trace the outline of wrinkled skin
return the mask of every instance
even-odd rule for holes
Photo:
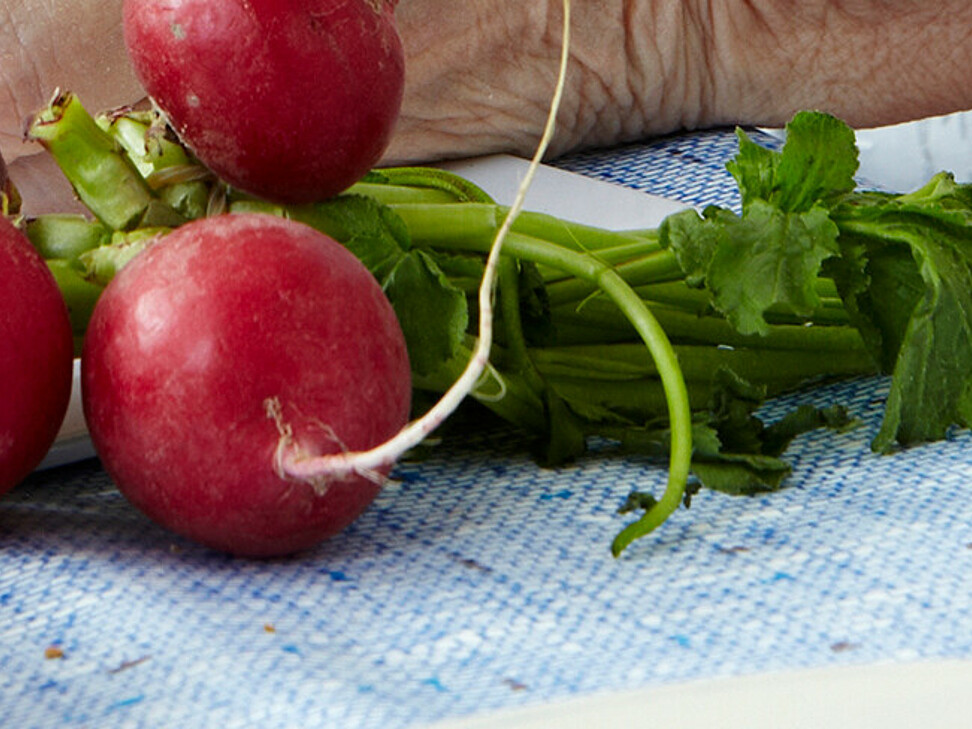
[[[803,107],[828,110],[856,126],[885,124],[972,107],[972,4],[962,0],[811,0],[803,3],[781,0],[574,0],[573,63],[553,153],[585,146],[601,145],[684,129],[733,123],[779,125]],[[406,88],[401,120],[386,158],[389,162],[416,162],[502,150],[526,153],[535,145],[552,88],[559,41],[560,0],[400,0],[396,14],[406,53]],[[0,150],[6,155],[31,207],[63,207],[64,191],[48,190],[39,161],[14,160],[37,151],[18,142],[23,116],[44,103],[56,85],[77,92],[91,110],[135,101],[143,94],[129,69],[121,41],[120,0],[1,0],[0,45],[12,60],[0,65]]]

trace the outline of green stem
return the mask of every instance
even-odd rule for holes
[[[604,249],[627,245],[636,246],[642,256],[660,248],[657,231],[637,233],[611,231],[604,229],[567,221],[545,214],[523,210],[517,220],[513,229],[528,236],[541,238],[572,250],[603,253]]]
[[[126,232],[117,231],[113,236],[110,243],[94,248],[81,254],[78,260],[86,279],[102,286],[107,286],[117,273],[137,255],[150,246],[157,238],[170,232],[170,228],[153,228],[145,227]]]
[[[482,242],[491,241],[505,216],[506,208],[486,203],[471,202],[460,204],[435,204],[415,203],[391,204],[392,208],[407,225],[415,242],[434,247],[441,245],[452,248],[463,241],[473,246],[470,250],[479,250]],[[576,252],[596,252],[627,246],[624,250],[625,259],[659,250],[657,239],[599,229],[559,220],[550,216],[524,211],[517,217],[512,229],[513,233],[555,245],[560,249]]]
[[[703,315],[668,305],[650,304],[652,310],[672,341],[706,343],[737,347],[749,347],[761,349],[799,349],[836,352],[851,351],[863,351],[864,345],[858,330],[850,325],[804,324],[770,324],[766,335],[742,335],[723,317],[715,315]],[[552,317],[559,334],[562,330],[587,331],[595,338],[592,343],[599,343],[598,332],[626,333],[628,337],[635,335],[630,325],[611,303],[599,298],[591,298],[581,306],[564,305],[553,308]]]
[[[625,262],[614,266],[614,270],[621,276],[628,285],[635,287],[647,284],[681,280],[684,274],[675,257],[669,250],[659,250],[637,260]],[[574,278],[552,283],[546,288],[549,300],[552,306],[582,300],[598,290],[592,282]]]
[[[166,137],[164,126],[154,112],[133,112],[123,114],[99,115],[96,119],[96,123],[118,141],[156,196],[163,202],[189,220],[206,216],[212,188],[215,183],[215,176],[204,167],[178,142]]]
[[[117,141],[126,152],[142,176],[146,178],[154,172],[166,168],[198,165],[182,145],[163,137],[161,124],[153,130],[153,122],[159,123],[153,116],[137,112],[124,114],[98,115],[94,122]]]
[[[83,215],[69,214],[47,214],[26,220],[25,232],[32,243],[44,259],[62,259],[74,262],[84,252],[106,243],[110,240],[110,231],[100,222],[91,220]]]
[[[45,262],[55,279],[67,306],[75,345],[75,356],[80,355],[80,347],[91,316],[98,299],[102,291],[102,287],[87,280],[80,271],[75,268],[71,262],[63,259],[50,259]]]
[[[434,188],[414,187],[403,185],[379,183],[359,182],[346,190],[344,194],[356,194],[370,197],[383,204],[391,206],[406,204],[439,205],[452,204],[456,203],[455,196],[448,191]]]
[[[429,192],[436,191],[446,193],[451,202],[461,202],[494,203],[492,199],[486,192],[470,181],[449,171],[430,167],[393,167],[376,170],[370,176],[381,184],[422,189]],[[374,191],[380,195],[382,190]],[[371,182],[368,178],[363,182]]]
[[[100,128],[72,93],[64,93],[54,98],[49,105],[28,120],[25,138],[40,142],[51,154],[74,188],[79,198],[92,213],[108,227],[114,229],[130,229],[140,224],[153,203],[159,203],[127,155],[113,137]]]
[[[832,351],[732,348],[709,345],[673,345],[686,381],[711,381],[720,368],[729,368],[753,384],[773,383],[794,385],[822,375],[839,377],[875,373],[875,365],[868,352],[861,348],[843,353],[837,358]],[[643,348],[639,343],[623,344],[537,348],[529,354],[543,376],[587,377],[592,380],[629,380],[660,376],[655,364],[643,357]]]
[[[492,241],[501,223],[500,210],[496,205],[485,203],[468,203],[463,205],[451,204],[440,205],[432,204],[398,204],[391,207],[405,223],[410,233],[413,243],[434,247],[439,245],[482,253]]]
[[[703,289],[689,287],[684,281],[669,281],[636,286],[637,291],[647,302],[665,304],[702,315],[714,313],[710,293]],[[820,303],[810,318],[815,324],[849,324],[849,317],[841,299],[827,295],[834,285],[828,279],[818,279]],[[781,307],[774,306],[766,311],[764,315],[768,322],[782,324],[803,324],[807,319],[795,315]]]
[[[612,553],[618,555],[631,541],[652,531],[665,521],[679,506],[687,484],[692,456],[692,417],[688,394],[677,357],[663,329],[642,300],[615,270],[587,253],[569,250],[557,245],[518,233],[510,233],[504,244],[504,254],[540,265],[560,269],[574,276],[591,282],[621,309],[641,338],[655,362],[665,393],[672,438],[667,485],[664,493],[655,506],[644,514],[639,521],[625,528],[612,544]],[[429,225],[428,210],[421,215],[403,216],[414,241],[428,242],[429,232],[444,249],[487,252],[492,240],[479,236],[443,235],[443,227],[453,232],[455,228],[438,220],[437,225]]]
[[[690,473],[692,453],[692,416],[688,393],[677,357],[664,331],[647,306],[614,270],[606,267],[601,269],[597,278],[600,287],[626,314],[643,339],[653,358],[666,393],[671,437],[668,482],[662,497],[637,521],[624,528],[613,541],[611,547],[612,554],[617,556],[634,540],[649,533],[662,524],[681,504]]]

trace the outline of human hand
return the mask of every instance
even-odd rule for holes
[[[829,111],[856,127],[871,127],[972,108],[972,4],[964,0],[724,0],[574,0],[572,57],[553,155],[582,147],[609,145],[680,130],[725,125],[781,126],[802,108]],[[387,156],[391,163],[501,151],[529,154],[537,142],[553,87],[559,43],[560,0],[400,0],[397,13],[406,49],[407,86],[399,131]]]

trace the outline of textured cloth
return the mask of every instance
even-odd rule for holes
[[[613,560],[609,542],[630,517],[615,513],[630,489],[662,491],[665,471],[645,460],[596,453],[571,466],[547,471],[532,463],[518,439],[501,429],[449,439],[424,462],[399,466],[395,481],[348,531],[298,559],[240,561],[197,547],[156,527],[123,500],[95,460],[38,473],[0,502],[0,725],[17,729],[92,728],[413,729],[444,718],[604,691],[656,686],[695,679],[885,661],[972,657],[972,451],[967,433],[891,456],[874,456],[867,447],[878,426],[887,381],[871,377],[809,390],[775,401],[764,410],[770,421],[798,403],[845,403],[862,424],[846,433],[819,431],[799,437],[787,454],[794,470],[784,491],[752,499],[703,492],[658,530]],[[736,205],[734,186],[723,166],[737,146],[730,132],[711,132],[569,158],[561,166],[698,205],[712,202]]]

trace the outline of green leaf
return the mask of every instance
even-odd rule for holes
[[[717,385],[707,414],[708,421],[696,424],[695,452],[693,456],[692,471],[703,487],[734,495],[749,495],[778,490],[791,470],[789,464],[780,457],[794,437],[821,427],[846,428],[851,421],[843,407],[835,406],[820,409],[810,405],[800,406],[768,426],[753,414],[765,398],[765,388],[752,385],[733,372],[723,369],[716,374]]]
[[[324,232],[342,243],[375,275],[396,312],[406,340],[413,375],[427,375],[455,356],[463,342],[469,315],[465,294],[453,284],[430,253],[412,248],[408,229],[400,217],[389,207],[368,196],[345,194],[313,205],[288,208],[289,215]],[[481,272],[481,265],[454,256],[450,263],[462,263],[471,274]]]
[[[671,250],[684,274],[686,284],[693,287],[700,287],[704,286],[710,262],[715,252],[726,240],[726,226],[719,221],[735,220],[735,216],[730,211],[711,206],[706,209],[701,217],[695,210],[690,209],[671,214],[664,219],[659,229],[659,241],[662,246]]]
[[[881,429],[873,444],[877,451],[888,451],[895,440],[903,445],[942,438],[951,425],[972,426],[972,410],[969,406],[969,393],[972,388],[972,265],[967,251],[956,250],[943,240],[930,240],[924,236],[915,243],[915,255],[927,289],[906,328],[892,376],[892,381]]]
[[[734,496],[753,496],[760,493],[772,492],[780,489],[791,470],[789,464],[779,458],[756,455],[739,455],[727,454],[717,460],[709,462],[695,460],[692,467],[693,473],[705,488]]]
[[[379,280],[383,280],[412,245],[404,221],[388,207],[367,196],[345,194],[313,205],[288,208],[290,217],[312,226],[337,240],[354,253]]]
[[[717,456],[723,452],[746,453],[762,453],[762,435],[764,428],[762,421],[752,414],[766,399],[766,387],[753,384],[730,369],[721,368],[714,375],[714,387],[703,424],[713,430],[713,438],[699,440],[696,445],[697,453],[702,456]],[[709,444],[705,450],[703,444]]]
[[[712,256],[706,276],[707,284],[713,295],[715,305],[742,334],[765,334],[769,329],[763,314],[770,307],[781,306],[798,315],[809,317],[819,302],[815,284],[823,260],[837,253],[837,228],[824,208],[816,207],[804,213],[786,213],[762,201],[753,201],[744,217],[726,225],[725,237]]]
[[[776,172],[775,194],[771,201],[781,209],[792,212],[806,212],[821,202],[828,205],[856,188],[855,177],[858,167],[858,156],[854,131],[844,123],[831,115],[818,112],[799,112],[786,127],[786,140]]]
[[[925,287],[909,246],[888,240],[878,246],[869,242],[867,236],[859,236],[851,232],[843,232],[839,239],[843,253],[841,257],[827,262],[827,271],[837,283],[845,308],[881,371],[890,374],[893,370],[910,320]]]
[[[972,223],[972,185],[957,182],[951,173],[941,172],[932,177],[926,185],[911,193],[884,199],[884,203],[893,205],[901,209],[911,210],[959,225],[967,225]]]
[[[972,426],[972,226],[972,188],[957,184],[947,175],[940,175],[919,191],[906,196],[867,197],[849,201],[836,211],[845,257],[855,263],[839,269],[838,285],[878,361],[893,375],[881,427],[871,447],[884,453],[898,444],[903,446],[943,438],[951,426]]]
[[[801,405],[767,427],[762,434],[762,453],[772,456],[781,456],[795,437],[819,428],[843,431],[855,426],[858,421],[851,417],[845,407],[839,404],[836,404],[821,408],[810,405]]]
[[[736,132],[738,151],[735,157],[725,166],[737,182],[744,210],[755,200],[769,201],[773,196],[776,183],[776,170],[780,160],[780,154],[755,142],[741,129],[737,127]]]
[[[780,153],[755,144],[745,133],[738,129],[739,153],[727,166],[737,181],[744,205],[741,217],[719,207],[708,207],[701,216],[690,210],[667,217],[660,228],[660,243],[674,253],[689,285],[708,287],[715,305],[741,334],[765,334],[769,327],[763,315],[771,306],[807,318],[821,302],[815,288],[823,261],[839,253],[837,227],[829,218],[829,207],[854,190],[857,155],[853,131],[834,117],[814,111],[797,114],[787,127],[787,141]]]
[[[727,166],[739,185],[744,211],[759,199],[787,212],[806,212],[819,204],[829,205],[856,188],[855,176],[858,166],[858,155],[854,132],[845,123],[830,115],[821,112],[806,111],[796,114],[786,127],[786,141],[781,152],[774,152],[755,143],[741,130],[737,130],[739,153]]]
[[[412,250],[402,256],[382,282],[383,288],[394,308],[406,339],[412,370],[420,375],[431,373],[455,355],[463,342],[468,320],[468,313],[465,295],[453,285],[429,255],[420,250]]]
[[[550,388],[545,388],[543,393],[544,405],[548,427],[536,451],[536,456],[541,465],[550,467],[564,464],[573,461],[587,451],[587,438],[580,419],[574,414],[569,406]]]
[[[555,332],[551,316],[551,309],[543,277],[536,265],[527,261],[519,262],[519,274],[518,279],[520,318],[524,337],[527,343],[533,346],[554,342]]]

